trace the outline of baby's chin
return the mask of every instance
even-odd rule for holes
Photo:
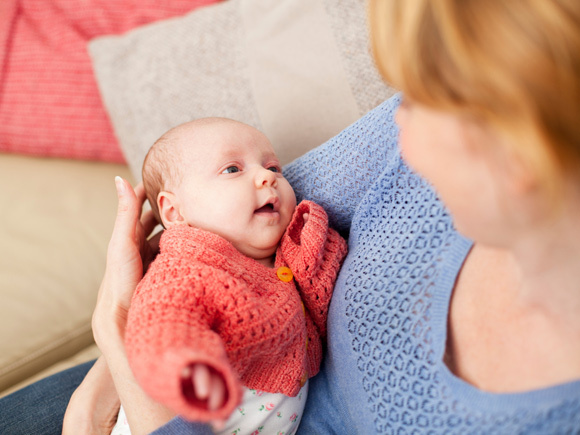
[[[267,246],[263,247],[259,246],[235,246],[239,251],[245,255],[263,264],[267,264],[273,266],[275,258],[275,254],[277,249],[278,244],[272,246]]]

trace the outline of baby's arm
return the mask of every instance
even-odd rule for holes
[[[394,118],[401,97],[397,94],[328,141],[297,159],[283,168],[284,176],[294,188],[298,200],[309,199],[324,207],[329,217],[332,226],[343,234],[348,234],[354,214],[365,194],[384,170],[394,170],[400,163],[398,148],[398,130]]]
[[[293,219],[282,240],[281,247],[284,258],[292,271],[298,285],[301,298],[309,314],[317,328],[321,338],[326,337],[326,319],[334,285],[338,271],[347,251],[346,241],[335,231],[328,227],[328,218],[323,208],[311,201],[302,201],[297,207]]]
[[[153,398],[187,419],[206,422],[226,419],[241,400],[241,389],[240,384],[228,361],[224,346],[219,335],[210,329],[214,310],[205,303],[201,279],[187,279],[185,271],[170,267],[171,273],[162,271],[154,264],[151,271],[140,285],[132,302],[126,333],[127,354],[134,374],[142,388]]]

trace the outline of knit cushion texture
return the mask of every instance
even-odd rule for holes
[[[154,141],[170,128],[195,118],[214,116],[230,117],[256,127],[269,137],[280,160],[285,164],[332,137],[392,94],[393,90],[384,84],[374,66],[368,44],[365,3],[358,0],[229,0],[191,12],[185,16],[140,27],[122,36],[107,36],[90,41],[90,49],[96,78],[115,131],[135,178],[139,180],[144,156]]]

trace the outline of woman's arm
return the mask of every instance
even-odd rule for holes
[[[116,182],[119,203],[117,216],[108,250],[105,275],[100,288],[92,323],[95,340],[105,359],[120,400],[125,410],[133,435],[150,432],[164,424],[173,417],[173,413],[155,402],[145,394],[136,381],[130,368],[125,350],[124,335],[129,307],[133,293],[144,272],[144,260],[152,258],[151,248],[147,241],[147,237],[156,225],[152,214],[147,214],[140,222],[141,208],[146,196],[143,187],[138,185],[134,191],[128,182],[117,177]]]
[[[128,307],[132,292],[132,282],[138,280],[157,250],[158,236],[147,242],[146,237],[155,225],[150,215],[145,215],[142,223],[138,218],[143,200],[143,192],[141,187],[136,188],[137,193],[123,180],[116,180],[119,198],[119,208],[114,233],[110,242],[105,275],[101,285],[98,302],[93,319],[93,330],[100,338],[96,338],[103,354],[97,361],[72,396],[67,408],[63,424],[63,434],[75,433],[100,434],[109,434],[116,423],[118,413],[121,402],[117,388],[105,355],[111,359],[116,373],[116,378],[120,378],[119,374],[123,373],[123,381],[117,379],[117,383],[124,382],[131,390],[136,390],[138,395],[145,394],[133,385],[134,381],[131,371],[124,367],[124,346],[116,352],[113,346],[118,346],[118,341],[124,332],[123,315],[118,317],[118,323],[108,321],[106,316],[111,315],[119,308],[123,313]],[[124,293],[117,295],[121,298],[113,303],[112,294],[122,288]],[[115,275],[127,279],[116,284]],[[114,327],[113,333],[105,332],[103,327]],[[170,415],[159,420],[161,425]],[[128,256],[123,260],[122,255]]]
[[[63,435],[82,433],[87,435],[110,434],[116,423],[120,405],[120,401],[104,357],[100,357],[94,364],[72,396],[68,405],[63,422]]]
[[[119,203],[118,212],[108,250],[105,274],[100,288],[96,306],[93,316],[93,329],[95,340],[103,355],[103,361],[106,365],[101,366],[97,374],[99,379],[110,386],[112,382],[126,413],[133,435],[151,432],[173,418],[172,413],[149,398],[138,385],[129,366],[124,345],[124,334],[131,297],[149,261],[153,256],[151,247],[147,241],[147,237],[156,225],[152,214],[147,214],[140,222],[141,209],[145,196],[142,186],[138,186],[134,191],[128,182],[117,177],[116,182]]]
[[[330,225],[344,234],[348,233],[354,212],[367,191],[385,170],[398,164],[399,156],[397,145],[398,141],[398,130],[394,117],[400,101],[400,96],[396,95],[373,110],[330,140],[291,163],[284,168],[284,175],[295,190],[298,201],[309,199],[322,206],[328,214]]]

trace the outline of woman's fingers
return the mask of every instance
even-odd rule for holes
[[[127,220],[128,221],[134,222],[139,216],[139,206],[138,208],[139,199],[128,181],[120,177],[115,177],[115,185],[117,188],[117,198],[119,202],[117,208],[117,217],[125,217],[132,218]],[[125,223],[126,220],[121,220],[120,223]]]
[[[139,220],[140,208],[138,205],[138,199],[130,184],[125,180],[117,176],[115,182],[117,190],[118,200],[117,216],[114,227],[113,233],[130,234],[134,232],[136,222]]]
[[[141,223],[143,227],[145,237],[148,237],[153,231],[158,224],[158,223],[152,210],[149,210],[144,213],[143,214],[141,218]]]
[[[159,232],[152,236],[148,241],[150,247],[152,251],[152,252],[157,253],[159,250],[159,245],[161,237],[163,233],[163,231],[159,231]]]
[[[116,177],[115,181],[118,197],[118,209],[107,253],[107,266],[99,294],[98,302],[103,302],[104,304],[97,303],[95,312],[97,321],[103,317],[103,324],[107,322],[105,318],[115,316],[109,307],[113,306],[115,310],[124,313],[128,310],[131,297],[138,283],[142,276],[143,268],[141,255],[143,239],[140,221],[141,206],[138,198],[130,184],[120,177]]]
[[[141,205],[145,202],[146,198],[146,194],[144,186],[142,182],[141,182],[135,186],[134,190],[136,197]]]

